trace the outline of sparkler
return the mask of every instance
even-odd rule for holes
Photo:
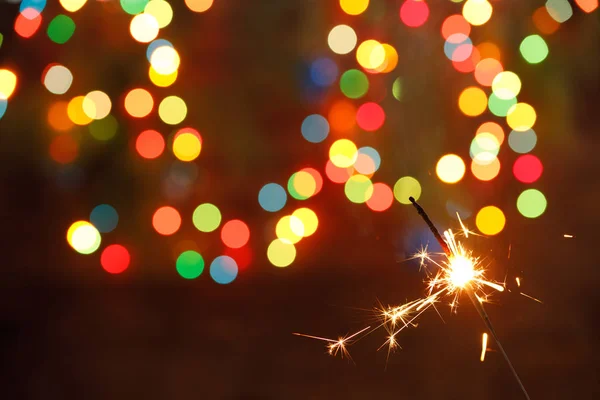
[[[430,285],[430,290],[438,285],[437,281],[439,276],[444,288],[439,293],[443,291],[447,291],[451,293],[455,293],[455,302],[461,290],[466,292],[469,298],[491,334],[517,382],[526,398],[526,399],[531,400],[523,384],[503,347],[500,342],[495,330],[483,306],[483,300],[475,293],[483,285],[487,285],[501,291],[504,290],[502,286],[483,280],[482,277],[484,271],[478,268],[478,259],[471,257],[471,254],[464,249],[461,244],[456,242],[453,234],[449,231],[445,231],[445,236],[448,242],[444,241],[439,232],[421,206],[420,206],[412,196],[409,199],[428,226],[445,253],[447,260],[442,267],[442,271],[434,279]]]

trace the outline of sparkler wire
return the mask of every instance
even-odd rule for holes
[[[490,332],[516,380],[526,399],[531,400],[522,382],[503,347],[497,335],[490,319],[482,304],[478,299],[470,285],[465,285],[464,289],[475,308]],[[412,196],[409,199],[428,226],[436,239],[444,251],[447,257],[450,257],[452,254],[448,245],[443,239],[439,232],[422,207],[421,207]]]

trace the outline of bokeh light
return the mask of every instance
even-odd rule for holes
[[[394,196],[399,203],[404,204],[411,204],[411,202],[408,198],[412,196],[415,200],[419,200],[422,191],[421,186],[418,180],[410,176],[406,176],[401,178],[396,182],[394,186],[393,191]]]
[[[180,160],[185,162],[189,162],[195,160],[200,154],[202,146],[201,140],[197,136],[192,133],[185,132],[178,135],[174,138],[173,145],[173,152],[176,157]]]
[[[287,185],[289,194],[294,198],[298,200],[305,200],[314,195],[316,191],[317,184],[313,176],[309,172],[303,171],[299,171],[293,174],[292,174],[288,181],[288,185]]]
[[[587,13],[590,13],[597,9],[599,5],[599,1],[597,0],[575,0],[576,4],[578,5],[581,10]]]
[[[144,13],[145,14],[139,14],[133,17],[130,23],[130,32],[133,38],[137,41],[141,43],[148,43],[155,39],[158,35],[159,31],[159,24],[157,20],[153,15]]]
[[[17,83],[17,77],[15,73],[7,69],[0,69],[0,98],[6,99],[10,98],[14,91],[16,87]]]
[[[568,0],[547,0],[545,5],[548,13],[554,20],[560,23],[564,23],[573,16],[573,11],[571,6]]]
[[[357,42],[357,36],[353,28],[347,25],[338,25],[332,28],[328,36],[328,44],[330,48],[334,53],[342,55],[350,53],[356,46]]]
[[[488,108],[492,114],[497,115],[495,116],[503,117],[507,116],[509,110],[517,103],[517,99],[514,97],[510,99],[504,100],[497,97],[495,93],[491,93],[488,99]]]
[[[234,259],[228,256],[220,256],[215,258],[212,262],[210,266],[210,275],[215,282],[221,284],[228,284],[232,282],[236,279],[238,272],[238,268],[237,264]]]
[[[482,133],[489,133],[493,135],[497,140],[498,146],[500,146],[504,141],[505,136],[503,128],[498,124],[494,122],[486,122],[481,124],[478,128],[476,132],[476,136]]]
[[[532,128],[536,121],[537,116],[535,111],[533,107],[526,103],[517,103],[508,110],[506,118],[507,118],[507,123],[513,130],[518,131],[526,131]]]
[[[491,17],[493,10],[492,5],[486,0],[467,0],[463,6],[462,15],[471,25],[475,26],[479,26],[485,24]]]
[[[311,196],[311,197],[317,195],[321,190],[323,186],[323,178],[319,172],[316,169],[308,167],[300,170],[300,172],[305,172],[311,175],[315,183],[315,187],[314,191]]]
[[[60,0],[60,3],[65,10],[71,12],[75,12],[82,8],[85,4],[86,4],[87,0]]]
[[[535,148],[537,141],[537,135],[533,129],[529,129],[525,131],[511,131],[508,138],[508,142],[511,149],[517,153],[525,154],[531,151]]]
[[[506,219],[503,212],[498,207],[492,206],[486,206],[479,210],[476,217],[476,225],[480,232],[486,235],[495,235],[499,233],[503,230],[506,223]]]
[[[294,244],[299,242],[303,238],[305,230],[302,220],[296,216],[291,215],[287,215],[282,217],[277,223],[275,229],[276,236],[284,242]]]
[[[173,16],[173,12],[172,8],[168,2],[163,0],[152,0],[145,6],[144,13],[151,15],[156,19],[159,28],[164,28],[169,25],[172,20]]]
[[[212,5],[214,0],[185,0],[185,3],[190,10],[194,12],[204,12],[211,8]]]
[[[328,118],[331,130],[338,133],[349,133],[355,126],[356,109],[352,102],[345,100],[339,100],[333,103],[329,109]]]
[[[47,90],[52,93],[58,95],[63,94],[67,92],[71,86],[73,79],[73,75],[69,69],[62,65],[57,64],[53,64],[46,69],[42,77],[43,83]]]
[[[248,243],[250,236],[250,231],[248,225],[242,221],[237,219],[228,221],[222,226],[221,231],[221,240],[227,247],[236,249],[244,246]]]
[[[150,56],[150,63],[152,67],[158,74],[165,75],[171,75],[177,72],[180,65],[181,60],[178,52],[170,45],[161,45],[153,50]]]
[[[459,97],[458,104],[460,109],[465,115],[470,116],[477,116],[482,114],[486,110],[487,102],[487,97],[484,91],[477,87],[468,87],[462,91]]]
[[[501,72],[503,71],[503,67],[501,63],[496,59],[492,58],[485,58],[476,64],[474,75],[477,82],[483,86],[487,86],[488,87],[492,86],[494,78]]]
[[[301,132],[304,138],[308,141],[312,143],[319,143],[326,139],[329,133],[329,124],[326,118],[318,114],[313,114],[306,117],[303,121],[301,127]]]
[[[92,118],[89,117],[85,112],[83,107],[85,99],[85,96],[75,96],[69,103],[67,109],[67,113],[70,119],[74,124],[79,125],[87,125],[92,122]]]
[[[134,15],[142,13],[150,0],[120,0],[121,7],[127,14]]]
[[[329,58],[325,57],[321,57],[312,62],[310,69],[310,77],[314,84],[320,87],[327,87],[332,85],[336,80],[338,76],[339,70],[337,65],[334,61]]]
[[[549,51],[548,47],[546,43],[542,37],[538,35],[530,35],[523,39],[520,45],[519,49],[522,56],[528,63],[532,64],[536,64],[541,62],[547,58]]]
[[[52,159],[58,163],[63,164],[67,164],[73,162],[77,157],[79,153],[79,145],[70,135],[66,134],[62,134],[53,138],[50,144],[49,153]]]
[[[280,210],[285,206],[287,199],[287,194],[285,190],[281,185],[274,183],[268,183],[261,188],[258,195],[258,200],[260,205],[265,211],[272,212],[276,212]]]
[[[500,148],[500,144],[496,136],[488,132],[481,132],[476,135],[471,142],[470,153],[471,158],[477,163],[482,165],[486,165],[492,162],[498,155]]]
[[[186,279],[194,279],[200,276],[204,270],[205,262],[202,256],[196,251],[192,250],[188,250],[183,252],[177,257],[176,264],[176,270],[180,276]]]
[[[101,91],[97,90],[88,93],[83,99],[82,108],[85,114],[90,118],[96,120],[100,120],[108,116],[110,112],[112,107],[112,103],[108,95]]]
[[[519,93],[521,89],[521,81],[519,77],[513,72],[509,71],[502,71],[496,75],[492,83],[492,89],[495,95],[500,99],[504,100],[508,100],[516,97]]]
[[[441,28],[442,37],[446,40],[451,36],[458,33],[468,37],[471,31],[471,25],[466,21],[462,15],[455,14],[447,17],[444,21]]]
[[[369,0],[339,0],[340,6],[342,10],[346,13],[350,15],[358,15],[364,12],[368,8],[369,4]]]
[[[363,175],[358,174],[352,176],[346,181],[344,190],[347,198],[352,202],[359,204],[364,203],[372,197],[373,191],[373,185],[371,181],[368,177]]]
[[[66,131],[72,128],[74,125],[69,117],[68,112],[68,102],[64,101],[58,101],[51,104],[48,110],[48,115],[47,117],[48,123],[54,130],[61,131]]]
[[[318,226],[318,218],[316,214],[313,210],[304,207],[296,210],[292,213],[291,217],[296,218],[300,220],[303,226],[303,236],[306,237],[313,235],[316,231]]]
[[[157,233],[166,236],[171,235],[177,232],[181,225],[181,217],[179,213],[175,208],[168,206],[163,206],[156,210],[153,216],[152,220],[152,224]]]
[[[498,158],[494,157],[491,162],[480,163],[478,159],[474,158],[471,163],[471,172],[478,180],[483,181],[489,181],[497,177],[500,171],[500,162]]]
[[[67,232],[67,240],[70,246],[76,251],[81,254],[92,254],[99,248],[101,241],[100,232],[90,223],[86,221],[77,221],[71,225]]]
[[[162,121],[170,125],[176,125],[182,122],[185,118],[187,114],[187,107],[185,102],[180,97],[176,96],[169,96],[164,98],[159,105],[158,113]]]
[[[141,118],[145,117],[150,114],[154,106],[154,101],[152,95],[146,90],[141,88],[137,88],[128,92],[125,98],[124,103],[125,108],[128,114],[133,117],[137,118]]]
[[[151,65],[149,69],[149,73],[148,74],[151,81],[155,86],[162,87],[167,87],[173,84],[177,79],[178,75],[178,71],[174,71],[173,73],[166,75],[161,74],[156,71],[152,65]]]
[[[359,127],[366,131],[372,132],[377,130],[381,128],[384,123],[385,119],[385,113],[383,109],[379,104],[373,102],[369,102],[361,105],[358,109],[356,115],[356,120]]]
[[[110,205],[106,204],[101,204],[95,207],[94,207],[90,214],[90,222],[97,228],[99,232],[103,233],[107,233],[111,232],[116,228],[118,224],[119,218],[118,214],[115,208]]]
[[[347,97],[351,99],[355,99],[359,98],[363,96],[367,93],[369,86],[369,82],[367,77],[364,73],[360,71],[355,69],[351,69],[343,73],[340,79],[340,88],[343,94]]]
[[[536,189],[527,189],[520,194],[517,199],[517,209],[524,217],[529,218],[536,218],[542,215],[545,211],[547,206],[547,202],[546,198],[542,192]]]
[[[546,7],[544,6],[537,8],[531,17],[535,26],[542,34],[550,35],[560,28],[560,23],[551,17]]]
[[[118,244],[113,244],[108,246],[102,251],[100,259],[101,265],[106,272],[113,274],[119,274],[125,271],[128,267],[130,263],[130,254],[128,250],[123,246]]]
[[[53,18],[50,22],[47,29],[47,33],[49,38],[54,42],[58,44],[63,44],[67,42],[73,35],[75,31],[76,26],[74,22],[70,17],[65,15],[60,14]]]
[[[326,164],[325,170],[326,176],[327,174],[328,179],[335,183],[345,183],[349,178],[352,174],[349,168],[344,168],[338,167],[333,164],[331,160],[328,160]]]
[[[466,169],[464,161],[458,155],[452,154],[446,154],[440,158],[436,166],[436,173],[439,179],[443,182],[451,184],[459,182],[463,178]]]
[[[339,139],[332,144],[329,151],[329,157],[331,162],[336,166],[340,168],[346,168],[352,166],[355,162],[357,158],[358,154],[358,150],[355,144],[351,140],[347,139]]]
[[[140,133],[137,138],[135,144],[136,150],[141,157],[148,159],[154,159],[160,156],[163,152],[165,148],[165,141],[162,135],[158,132],[154,130],[147,130]]]
[[[194,210],[192,219],[194,225],[199,231],[204,232],[211,232],[215,230],[219,227],[222,218],[221,213],[218,208],[214,205],[210,203],[205,203],[200,205]]]
[[[354,165],[354,169],[359,173],[365,175],[371,175],[375,173],[379,168],[381,163],[381,158],[377,150],[371,147],[366,146],[358,149],[358,154],[357,159]]]
[[[380,182],[373,184],[372,196],[366,201],[367,206],[372,210],[377,212],[381,212],[386,210],[390,208],[393,202],[394,196],[392,189],[388,185]]]
[[[539,158],[535,156],[530,154],[526,154],[519,157],[515,162],[513,166],[513,173],[516,179],[524,183],[533,183],[539,179],[543,171],[543,165]]]
[[[88,125],[90,134],[95,139],[99,141],[107,141],[113,138],[117,133],[119,126],[115,116],[109,115],[104,118],[99,120],[94,120]]]
[[[294,244],[285,241],[280,239],[274,239],[269,245],[267,249],[267,256],[272,265],[279,267],[286,267],[293,263],[296,257],[296,249]]]
[[[423,25],[427,20],[429,16],[429,8],[426,2],[422,0],[405,0],[400,9],[400,19],[406,26],[411,27],[418,27]]]
[[[37,10],[33,8],[27,8],[19,14],[15,20],[14,27],[15,33],[24,38],[30,38],[37,32],[41,25],[43,19],[41,13]]]

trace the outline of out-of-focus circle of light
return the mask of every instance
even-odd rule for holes
[[[160,74],[151,66],[149,68],[149,78],[153,84],[159,87],[167,87],[173,84],[177,80],[178,74],[178,70],[168,75],[164,75]]]
[[[169,25],[172,20],[173,16],[173,11],[170,5],[167,1],[161,0],[152,0],[145,6],[144,13],[151,15],[155,18],[158,23],[159,28],[164,28]]]
[[[498,155],[500,148],[500,143],[495,135],[489,132],[481,132],[476,134],[471,143],[470,150],[470,156],[480,164],[486,164],[492,161]]]
[[[27,9],[32,9],[39,13],[40,13],[45,9],[47,2],[46,0],[22,0],[20,5],[20,9],[19,9],[21,13],[25,11]],[[10,0],[12,1],[7,1],[10,3],[15,3],[19,1]]]
[[[0,98],[8,99],[13,93],[16,87],[17,83],[17,77],[15,73],[7,69],[0,69]]]
[[[402,78],[398,77],[394,81],[392,85],[392,93],[395,99],[399,101],[402,101]]]
[[[513,72],[509,71],[502,71],[496,75],[492,82],[492,89],[495,95],[500,99],[504,100],[508,100],[516,97],[519,93],[521,89],[521,81],[519,77]]]
[[[118,274],[124,272],[128,267],[130,263],[130,254],[128,250],[123,246],[118,244],[113,244],[108,246],[102,251],[100,261],[103,269],[109,273],[114,274]]]
[[[471,25],[475,26],[479,26],[485,24],[491,17],[493,10],[492,5],[486,0],[468,0],[464,3],[462,12],[463,16]]]
[[[530,105],[526,103],[517,103],[508,110],[506,118],[508,124],[513,130],[522,132],[528,130],[532,128],[536,121],[537,116],[534,108]]]
[[[355,162],[357,158],[357,154],[358,150],[355,144],[351,140],[347,139],[339,139],[332,144],[329,151],[329,157],[332,163],[337,167],[342,168],[346,168],[352,166]]]
[[[392,71],[397,67],[398,61],[398,54],[395,48],[389,44],[385,43],[381,45],[384,47],[385,55],[385,59],[383,64],[378,68],[377,67],[377,72],[388,73]]]
[[[411,204],[411,202],[408,198],[412,196],[415,200],[419,199],[422,191],[420,183],[414,177],[406,176],[399,179],[395,184],[393,189],[393,193],[396,200],[402,204]]]
[[[136,140],[136,149],[139,155],[144,158],[149,159],[154,159],[158,157],[163,153],[165,146],[165,140],[159,132],[152,130],[146,130],[139,134]]]
[[[575,0],[580,9],[586,13],[590,13],[597,9],[599,5],[599,1],[597,0]]]
[[[315,212],[308,208],[299,208],[292,213],[292,217],[296,217],[302,222],[303,226],[303,236],[306,237],[313,235],[316,231],[318,226],[318,218]]]
[[[483,133],[489,133],[496,137],[499,147],[504,141],[504,137],[505,137],[503,128],[498,124],[494,122],[485,122],[479,126],[476,132],[476,135]]]
[[[76,159],[78,155],[79,145],[71,136],[67,134],[63,134],[55,137],[50,144],[49,149],[49,153],[53,160],[61,164],[67,164],[72,162]]]
[[[316,186],[315,185],[314,193],[311,194],[311,197],[317,195],[321,190],[323,186],[323,179],[321,175],[317,170],[313,168],[308,167],[300,170],[300,172],[305,172],[311,175],[314,181]]]
[[[280,239],[274,239],[269,245],[267,251],[267,256],[272,265],[279,267],[286,267],[293,263],[295,259],[296,255],[296,250],[294,244],[285,241]]]
[[[204,12],[208,10],[212,5],[214,0],[185,0],[185,3],[190,10],[194,12]]]
[[[43,81],[44,85],[48,91],[54,94],[60,95],[66,93],[69,89],[71,85],[73,80],[73,76],[70,70],[64,66],[55,64],[48,69],[43,77]]]
[[[72,128],[74,124],[70,119],[68,112],[68,106],[69,102],[63,101],[57,101],[50,106],[48,111],[48,115],[47,119],[49,124],[54,130],[61,131],[66,131]]]
[[[367,9],[369,5],[369,0],[339,0],[340,6],[342,10],[346,13],[350,15],[359,15]]]
[[[150,63],[153,69],[158,73],[162,75],[170,75],[176,72],[179,67],[181,61],[178,53],[172,46],[168,45],[161,45],[152,51],[150,58]]]
[[[345,99],[341,99],[333,103],[329,109],[328,118],[331,130],[340,133],[349,133],[355,126],[355,121],[356,109],[353,103]]]
[[[7,109],[8,103],[9,102],[5,99],[1,97],[0,98],[0,119],[3,117]]]
[[[148,43],[155,39],[158,35],[159,31],[159,24],[157,20],[152,14],[139,14],[133,17],[130,23],[130,32],[133,38],[137,41],[141,43]]]
[[[460,109],[465,115],[473,117],[480,115],[486,110],[487,102],[487,97],[484,91],[477,87],[468,87],[461,92],[459,96],[458,103]]]
[[[201,232],[211,232],[217,229],[221,222],[222,217],[220,212],[218,208],[214,205],[210,203],[205,203],[200,205],[194,210],[192,218],[194,226]]]
[[[91,119],[100,120],[108,116],[110,112],[112,107],[112,103],[108,95],[101,91],[97,90],[88,93],[84,98],[83,102],[82,107],[86,115]]]
[[[152,96],[146,89],[137,88],[128,92],[125,98],[124,103],[125,108],[128,113],[133,117],[138,118],[142,118],[147,116],[152,110],[154,106],[154,101]]]
[[[221,231],[221,240],[227,247],[237,249],[242,247],[246,245],[250,238],[250,231],[248,225],[242,221],[237,219],[228,221],[222,226]]]
[[[365,146],[367,147],[361,147],[358,151],[357,159],[354,165],[354,169],[361,174],[366,175],[371,175],[376,172],[379,168],[381,163],[381,158],[377,150],[371,147]]]
[[[329,124],[326,118],[318,114],[313,114],[306,117],[303,121],[301,127],[301,132],[304,138],[308,141],[312,143],[319,143],[326,139],[329,133]]]
[[[494,206],[486,206],[479,210],[476,217],[476,225],[480,232],[486,235],[495,235],[501,232],[504,228],[506,221],[504,214],[500,209]]]
[[[517,209],[524,217],[529,218],[536,218],[540,216],[545,212],[547,205],[547,201],[543,193],[538,190],[534,189],[527,189],[520,194],[517,199]]]
[[[123,10],[127,13],[131,15],[141,14],[144,10],[149,1],[150,0],[120,0],[120,3]]]
[[[545,5],[549,15],[556,21],[560,23],[564,23],[573,16],[573,11],[571,6],[568,0],[547,0]]]
[[[536,64],[541,62],[547,58],[549,51],[548,47],[546,43],[542,37],[538,35],[530,35],[523,39],[520,45],[519,49],[522,56],[528,63],[532,64]]]
[[[164,206],[157,209],[154,214],[152,219],[152,223],[155,230],[160,234],[166,236],[171,235],[177,232],[181,225],[181,217],[179,213],[175,208],[168,206]]]
[[[285,206],[287,199],[287,195],[285,189],[281,185],[274,183],[268,183],[261,188],[259,192],[258,199],[260,205],[265,211],[272,212],[276,212],[280,210]]]
[[[513,97],[513,98],[505,100],[498,98],[495,93],[491,93],[488,99],[488,108],[491,113],[497,116],[503,117],[507,116],[509,110],[517,103],[517,99]]]
[[[180,276],[186,279],[194,279],[200,276],[204,270],[205,264],[203,257],[197,252],[193,250],[188,250],[183,252],[177,257],[176,264],[176,270]]]
[[[167,124],[172,125],[176,125],[182,122],[185,118],[187,114],[187,108],[186,104],[183,99],[177,96],[169,96],[164,98],[159,105],[158,112],[161,120]]]
[[[516,179],[524,183],[533,183],[539,179],[543,171],[543,165],[539,158],[535,156],[530,154],[526,154],[519,157],[515,162],[513,166],[513,173]]]
[[[72,224],[67,233],[67,241],[74,250],[81,254],[90,254],[94,252],[99,248],[101,241],[100,232],[90,223],[86,221],[78,221]]]
[[[160,47],[169,47],[173,48],[174,47],[170,41],[160,38],[162,39],[158,39],[154,40],[148,44],[146,52],[146,57],[147,59],[151,64],[152,60],[152,55],[156,49],[157,50]],[[157,0],[153,0],[152,2],[156,1]],[[165,1],[163,0],[158,0],[161,1]]]
[[[331,160],[328,160],[326,164],[325,171],[326,175],[332,182],[337,183],[345,183],[349,178],[352,174],[349,172],[349,168],[342,168],[335,166]]]
[[[473,159],[471,163],[471,171],[474,176],[478,179],[482,181],[489,181],[493,179],[498,176],[500,169],[500,161],[495,157],[493,161],[483,164],[479,163],[477,158]]]
[[[508,142],[511,149],[517,153],[525,154],[529,152],[535,148],[537,141],[537,137],[535,131],[532,129],[524,131],[511,131],[508,138]]]
[[[288,215],[281,218],[277,223],[275,228],[276,236],[283,241],[293,244],[298,243],[302,238],[304,234],[305,229],[302,220],[295,216]]]
[[[400,19],[406,26],[411,27],[418,27],[422,25],[427,21],[429,14],[429,8],[426,2],[421,0],[406,0],[400,8]]]
[[[210,266],[210,274],[213,279],[216,283],[223,284],[228,284],[232,282],[236,279],[238,272],[238,268],[237,264],[234,259],[228,256],[220,256],[215,258],[212,262]]]
[[[373,184],[373,192],[370,198],[366,202],[367,206],[372,210],[377,212],[381,212],[386,210],[390,208],[393,202],[394,196],[391,188],[386,184],[381,182]]]
[[[467,36],[461,33],[455,33],[450,36],[444,43],[444,53],[449,60],[456,62],[461,62],[467,60],[472,54],[474,48],[471,39]]]
[[[459,182],[463,178],[466,169],[465,164],[461,157],[457,155],[453,154],[446,154],[440,158],[436,166],[436,173],[438,177],[441,181],[446,183],[453,184]]]
[[[48,37],[54,42],[58,44],[64,44],[71,38],[75,31],[76,26],[73,20],[69,17],[65,15],[59,14],[49,23],[47,30]]]
[[[483,86],[487,86],[488,87],[492,86],[493,81],[496,76],[503,71],[503,67],[501,63],[497,60],[493,58],[486,58],[477,63],[475,69],[474,76],[477,82]]]
[[[549,35],[555,32],[560,27],[560,23],[553,19],[548,12],[547,7],[543,6],[537,9],[532,15],[532,19],[535,26],[540,32],[544,34]]]
[[[30,38],[37,32],[40,27],[42,23],[42,17],[41,13],[37,10],[33,8],[25,8],[22,12],[18,14],[17,18],[15,19],[14,28],[15,33],[24,38]]]
[[[201,140],[195,135],[191,133],[182,133],[175,138],[173,142],[173,152],[176,157],[180,160],[185,162],[189,162],[195,160],[200,154],[202,145],[201,144]]]
[[[357,36],[353,28],[347,25],[338,25],[332,28],[328,36],[328,44],[330,48],[334,53],[342,55],[350,53],[356,46],[357,42]]]
[[[65,10],[71,12],[75,12],[82,8],[85,4],[86,4],[87,0],[60,0],[60,3]]]
[[[68,105],[67,110],[68,115],[72,122],[78,125],[85,125],[89,124],[93,119],[87,116],[83,108],[83,105],[85,97],[83,96],[76,96],[70,101]]]
[[[471,25],[465,20],[463,16],[458,14],[454,14],[447,17],[444,21],[441,28],[441,32],[444,39],[447,40],[451,35],[459,33],[464,35],[468,37],[471,31]]]
[[[373,185],[371,181],[368,177],[363,175],[358,174],[352,176],[346,181],[344,189],[346,196],[351,202],[355,203],[360,204],[364,203],[372,197],[373,193]]]
[[[491,42],[483,42],[477,45],[477,49],[479,50],[481,58],[483,59],[488,58],[494,58],[501,62],[501,53],[499,47],[495,43]]]
[[[356,99],[362,97],[367,93],[369,86],[369,82],[367,77],[364,73],[360,71],[355,69],[351,69],[343,73],[340,79],[340,88],[343,94],[347,97],[352,99]]]
[[[356,120],[359,127],[366,131],[371,132],[375,131],[381,128],[384,123],[385,119],[385,113],[382,107],[378,104],[374,102],[369,102],[361,105],[358,109],[356,115]]]
[[[336,81],[339,72],[337,64],[331,59],[326,57],[316,59],[311,65],[310,68],[310,75],[312,80],[315,85],[322,87],[327,87],[331,85]]]
[[[293,174],[292,174],[288,181],[288,191],[292,197],[298,200],[305,200],[314,195],[316,191],[317,184],[312,174],[308,172],[304,171],[299,171]]]
[[[358,47],[356,51],[356,58],[359,64],[364,68],[368,70],[373,70],[377,68],[382,65],[385,60],[386,53],[384,48],[381,43],[373,39],[369,39],[362,42]]]
[[[101,204],[95,207],[94,207],[90,214],[90,222],[97,228],[99,232],[104,233],[108,233],[112,231],[116,228],[118,224],[119,218],[118,214],[114,207],[107,204]]]

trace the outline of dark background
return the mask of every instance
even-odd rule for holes
[[[179,81],[163,93],[178,93],[189,103],[188,123],[203,133],[204,145],[199,163],[203,188],[177,205],[185,213],[206,199],[213,200],[227,214],[250,222],[253,261],[230,286],[218,286],[205,274],[193,281],[184,281],[174,272],[173,240],[155,235],[149,222],[151,213],[164,200],[155,186],[162,173],[134,159],[130,140],[147,124],[128,120],[118,97],[132,86],[148,85],[145,46],[133,42],[128,33],[128,18],[114,2],[88,4],[72,18],[78,23],[75,36],[64,47],[50,43],[42,29],[61,6],[49,1],[41,31],[27,41],[11,33],[18,6],[0,3],[0,32],[4,33],[0,64],[19,72],[19,86],[0,125],[2,242],[4,256],[0,281],[0,340],[4,366],[0,381],[4,398],[40,398],[379,399],[520,399],[519,389],[493,343],[484,363],[478,361],[483,324],[465,297],[456,316],[442,306],[443,322],[434,311],[422,315],[417,328],[407,330],[398,338],[403,349],[390,357],[377,349],[386,338],[378,331],[349,348],[356,364],[326,355],[323,343],[291,335],[292,331],[334,337],[361,329],[373,315],[368,311],[379,302],[397,304],[423,295],[423,276],[414,263],[401,262],[430,238],[412,207],[396,204],[380,215],[345,200],[341,186],[326,182],[322,193],[305,203],[320,215],[319,231],[298,245],[298,260],[288,268],[278,270],[266,261],[267,230],[275,222],[256,203],[257,190],[268,181],[286,182],[290,174],[305,165],[322,169],[328,147],[312,145],[300,138],[299,127],[305,115],[325,109],[339,91],[316,92],[306,84],[307,66],[316,57],[329,54],[325,37],[333,24],[349,22],[363,35],[394,43],[401,57],[398,72],[407,82],[407,97],[399,104],[389,94],[384,101],[389,118],[379,135],[364,141],[380,148],[383,161],[380,179],[390,184],[403,175],[417,176],[423,187],[421,202],[441,228],[457,227],[444,208],[450,197],[479,206],[492,203],[506,211],[508,223],[501,235],[469,243],[490,261],[490,274],[500,281],[506,276],[511,292],[496,295],[487,310],[532,399],[596,398],[600,395],[598,321],[600,271],[596,256],[600,198],[598,140],[598,12],[588,15],[579,12],[548,39],[550,57],[539,66],[525,65],[517,51],[520,39],[534,31],[529,15],[544,2],[497,1],[491,22],[472,32],[473,41],[493,40],[503,49],[503,64],[520,75],[525,85],[520,100],[532,103],[538,112],[536,153],[544,163],[544,174],[536,186],[545,193],[550,205],[543,217],[526,221],[513,206],[523,186],[510,175],[511,153],[505,148],[500,155],[504,168],[499,177],[487,185],[469,177],[455,187],[441,184],[435,177],[435,161],[447,151],[468,157],[468,144],[479,122],[461,116],[455,105],[457,96],[473,77],[455,72],[443,54],[439,26],[447,14],[460,12],[460,5],[440,1],[423,28],[411,31],[398,23],[398,1],[378,2],[380,9],[355,18],[343,16],[335,1],[230,2],[219,0],[207,14],[193,14],[174,1],[175,19],[161,36],[173,41],[183,58]],[[88,143],[77,163],[85,173],[76,186],[58,185],[59,168],[49,160],[47,147],[52,134],[46,123],[47,106],[54,98],[40,83],[41,72],[49,62],[67,62],[76,77],[68,97],[99,88],[110,94],[121,127],[115,140],[103,146]],[[132,266],[122,275],[110,276],[99,266],[99,255],[85,256],[74,253],[63,238],[69,225],[103,201],[117,206],[121,223],[111,238],[132,248]],[[221,253],[216,237],[206,239],[184,224],[177,239],[205,240],[208,254]],[[514,276],[523,278],[523,291],[544,301],[541,305],[515,293]],[[353,65],[351,57],[334,58],[342,70]]]

